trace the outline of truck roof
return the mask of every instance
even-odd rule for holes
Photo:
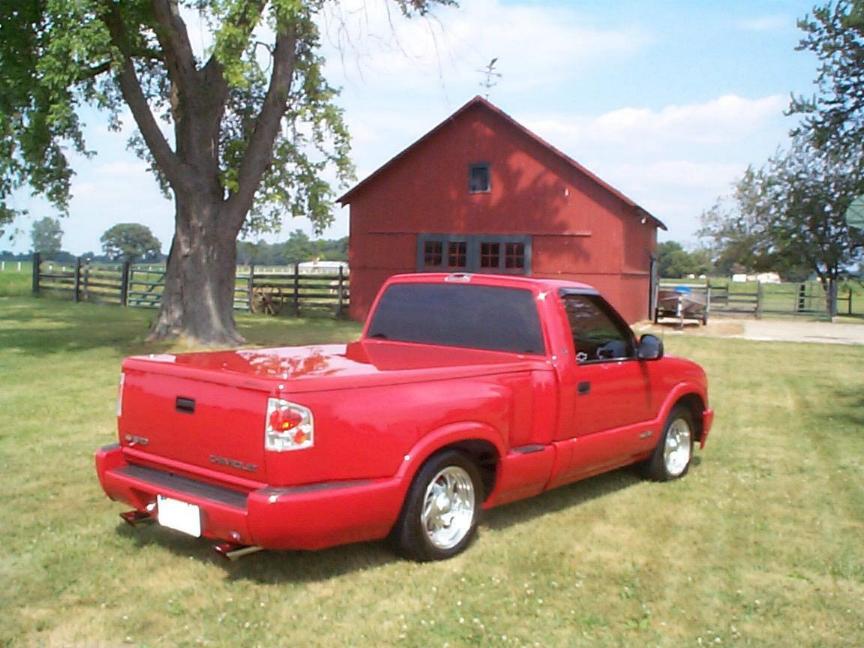
[[[590,285],[579,282],[565,280],[498,274],[468,273],[414,273],[395,275],[389,278],[387,283],[467,283],[482,285],[538,290],[547,289],[551,290],[568,289],[578,290],[580,292],[597,293],[596,289]]]

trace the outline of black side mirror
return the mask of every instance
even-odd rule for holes
[[[641,360],[656,360],[662,358],[664,354],[663,341],[656,336],[651,334],[643,334],[640,339],[637,351],[637,357]]]

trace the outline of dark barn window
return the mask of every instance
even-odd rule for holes
[[[448,243],[448,268],[463,269],[467,267],[467,245],[465,241],[452,241]]]
[[[442,264],[442,258],[443,244],[441,241],[429,240],[425,242],[424,249],[424,265],[428,267],[440,267]]]
[[[480,247],[480,267],[486,269],[498,269],[500,265],[500,244],[492,242],[481,242]]]
[[[514,274],[531,274],[531,259],[532,237],[528,235],[433,234],[423,233],[418,235],[417,271],[457,271]]]
[[[522,269],[524,268],[525,260],[525,243],[505,243],[505,268],[509,270]]]
[[[469,174],[469,192],[474,193],[489,192],[491,188],[490,167],[488,163],[479,163],[470,165]]]

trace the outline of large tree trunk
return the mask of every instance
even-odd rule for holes
[[[173,151],[158,125],[134,63],[135,51],[118,3],[106,2],[101,18],[110,32],[112,42],[125,56],[117,72],[120,88],[154,161],[174,192],[176,209],[175,232],[170,251],[160,312],[148,339],[186,338],[195,343],[230,346],[244,341],[236,330],[233,313],[236,264],[236,239],[264,175],[272,162],[274,145],[289,98],[294,71],[297,42],[297,25],[286,19],[277,32],[269,84],[249,134],[247,146],[237,169],[235,187],[229,192],[221,183],[219,141],[230,88],[215,52],[204,66],[199,68],[177,0],[151,0],[152,16],[159,25],[156,33],[170,84],[171,111],[174,122],[175,145]],[[246,3],[251,12],[238,17],[237,33],[251,35],[264,3]]]
[[[168,259],[160,313],[150,332],[149,340],[183,338],[197,344],[218,345],[235,345],[245,341],[236,330],[233,309],[236,269],[236,245],[237,229],[221,217],[222,202],[215,198],[209,201],[200,197],[191,198],[181,196],[176,199],[175,233]]]

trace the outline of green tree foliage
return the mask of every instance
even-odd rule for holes
[[[238,242],[238,260],[245,264],[252,263],[260,265],[289,265],[314,260],[347,261],[348,237],[332,240],[322,239],[312,240],[302,230],[294,230],[286,241],[277,243],[269,244],[263,241],[255,243],[244,241]]]
[[[31,230],[32,246],[34,252],[38,252],[45,257],[51,258],[61,251],[63,231],[57,219],[45,217],[34,222]]]
[[[728,270],[735,261],[752,270],[761,271],[773,270],[788,276],[815,273],[827,288],[850,267],[864,258],[864,233],[847,226],[844,215],[852,199],[864,190],[864,174],[855,162],[816,148],[805,138],[797,138],[789,152],[778,152],[760,170],[750,168],[736,185],[730,205],[719,204],[704,214],[701,235],[712,240],[716,268]]]
[[[813,52],[821,62],[815,83],[817,91],[812,97],[793,97],[790,113],[803,115],[802,125],[796,133],[806,135],[819,148],[828,148],[846,154],[852,153],[861,161],[864,138],[864,48],[864,0],[838,0],[813,9],[813,13],[798,22],[799,27],[805,33],[797,49]]]
[[[864,233],[847,227],[844,215],[851,201],[864,191],[864,0],[832,0],[798,22],[804,35],[797,49],[813,52],[821,62],[815,82],[817,91],[811,98],[793,97],[789,112],[802,118],[789,151],[777,153],[760,169],[749,168],[737,185],[730,201],[720,201],[703,214],[703,228],[700,233],[712,241],[713,260],[718,270],[728,270],[736,262],[751,270],[774,270],[791,279],[815,273],[827,288],[863,257]]]
[[[131,262],[140,261],[151,261],[158,260],[161,255],[161,243],[147,226],[136,223],[121,223],[113,226],[104,232],[100,239],[105,255],[112,261],[122,260]]]
[[[708,251],[701,249],[690,252],[685,250],[681,244],[675,241],[667,241],[658,244],[658,271],[661,278],[682,278],[691,274],[696,275],[707,274],[710,269],[710,260]]]
[[[26,183],[65,212],[68,205],[71,171],[66,151],[87,152],[78,115],[83,106],[104,109],[115,127],[124,108],[131,114],[139,131],[131,143],[175,201],[175,231],[168,259],[161,309],[151,332],[151,338],[183,336],[203,342],[224,344],[241,341],[232,318],[237,234],[272,229],[287,215],[308,217],[319,231],[330,222],[333,191],[324,178],[330,176],[344,183],[352,177],[348,133],[333,90],[325,80],[316,18],[325,0],[18,0],[0,3],[0,221],[8,221],[13,214],[9,197]],[[209,47],[203,53],[195,51],[184,16],[195,15],[208,32]],[[438,0],[394,0],[405,14],[424,13]],[[173,128],[171,142],[163,133]]]

